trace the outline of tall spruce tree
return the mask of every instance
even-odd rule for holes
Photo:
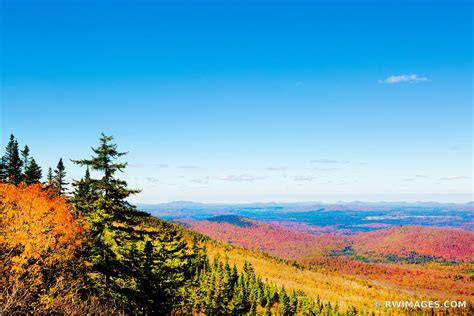
[[[66,185],[68,184],[65,180],[66,175],[65,168],[62,158],[60,158],[60,159],[55,170],[54,169],[53,183],[58,195],[62,195],[66,193]]]
[[[29,184],[38,183],[41,181],[42,173],[41,167],[37,164],[34,158],[31,158],[25,171],[23,179],[25,183]]]
[[[47,182],[48,186],[51,186],[53,183],[53,175],[52,168],[50,167],[48,168],[47,177]]]
[[[282,288],[279,294],[279,310],[281,315],[284,316],[288,316],[292,315],[291,310],[290,299],[286,292],[284,288]]]
[[[89,224],[88,237],[89,242],[86,253],[89,269],[88,280],[93,288],[107,300],[119,300],[126,303],[129,312],[162,315],[169,314],[174,307],[179,306],[184,300],[184,288],[190,281],[203,260],[196,258],[174,226],[151,218],[149,214],[139,211],[127,201],[128,197],[140,191],[127,188],[127,183],[116,176],[125,169],[126,163],[117,161],[126,154],[118,151],[112,137],[102,134],[98,148],[93,148],[93,155],[90,159],[72,160],[79,165],[84,166],[102,175],[98,178],[92,178],[87,170],[83,179],[73,182],[74,190],[72,200],[77,210],[85,217]],[[145,229],[140,229],[144,225],[152,225]]]
[[[170,227],[167,228],[163,227],[158,234],[154,236],[154,241],[148,240],[145,242],[144,249],[136,254],[132,252],[130,258],[134,266],[133,273],[137,286],[133,296],[137,298],[138,305],[145,310],[147,315],[167,315],[172,311],[173,307],[180,305],[183,300],[179,289],[191,282],[192,275],[190,275],[189,262],[189,256],[186,250],[186,243],[178,238],[176,230]]]
[[[26,173],[26,169],[28,168],[29,160],[29,156],[30,150],[28,146],[26,144],[21,152],[22,162],[23,168],[23,172]]]
[[[73,181],[72,185],[74,188],[72,199],[73,204],[82,205],[88,203],[86,202],[93,199],[92,194],[93,193],[91,185],[91,180],[89,168],[87,166],[86,171],[84,176],[81,180]]]
[[[4,156],[0,157],[0,182],[5,182],[7,179],[7,169],[6,160]]]
[[[265,307],[265,309],[264,316],[270,316],[272,315],[271,308],[272,310],[272,305],[270,300],[267,300]]]
[[[6,178],[7,182],[17,185],[22,181],[22,162],[20,158],[18,147],[18,143],[13,134],[11,134],[9,141],[6,147],[6,152],[4,157],[4,161],[6,168]]]
[[[117,145],[112,143],[113,137],[102,134],[99,146],[93,149],[94,154],[91,159],[73,160],[76,164],[87,167],[102,174],[100,179],[89,179],[74,183],[76,193],[83,192],[86,181],[90,191],[94,192],[93,196],[87,197],[75,195],[73,199],[76,207],[89,221],[91,243],[88,251],[88,255],[92,271],[91,281],[96,288],[100,292],[108,299],[120,295],[116,281],[120,280],[120,275],[123,271],[119,258],[124,256],[121,252],[124,244],[132,232],[126,229],[131,214],[139,212],[125,200],[131,195],[140,191],[128,189],[126,182],[117,178],[116,174],[126,168],[126,163],[115,161],[126,154],[117,150]]]

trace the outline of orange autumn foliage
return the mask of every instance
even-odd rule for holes
[[[47,273],[51,269],[58,271],[68,268],[82,242],[81,236],[84,229],[73,214],[72,208],[63,197],[50,197],[47,191],[43,190],[40,184],[27,186],[23,185],[0,184],[0,220],[1,272],[3,280],[1,309],[5,312],[17,308],[39,304],[51,304],[52,296],[62,295],[51,291],[61,286],[60,283],[65,283],[66,273],[61,274]]]

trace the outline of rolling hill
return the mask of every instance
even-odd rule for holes
[[[395,255],[399,258],[407,258],[416,255],[440,260],[453,261],[474,262],[474,233],[470,231],[454,228],[443,228],[420,226],[399,226],[390,228],[352,235],[352,239],[356,252],[363,254],[369,255],[374,252],[383,256]]]
[[[249,257],[248,249],[278,258],[282,258],[317,274],[308,278],[324,279],[331,277],[343,279],[327,281],[332,286],[350,280],[367,287],[362,292],[367,292],[367,288],[375,287],[380,291],[389,291],[382,296],[395,292],[394,296],[424,297],[452,299],[463,298],[471,302],[474,297],[473,257],[472,244],[473,232],[458,229],[411,226],[400,226],[346,236],[325,233],[317,235],[296,232],[274,225],[236,216],[227,216],[203,221],[182,220],[182,223],[189,228],[226,244],[245,248],[245,254],[237,252],[236,256],[240,258]],[[289,271],[287,278],[291,279],[295,274]],[[272,277],[262,268],[262,275]],[[328,294],[329,299],[335,299],[336,294]],[[258,263],[256,269],[266,264]],[[352,302],[346,297],[343,302]],[[327,289],[313,292],[327,292]],[[304,287],[306,281],[298,285]],[[289,285],[295,281],[288,280]],[[244,225],[234,223],[249,223]],[[232,252],[224,251],[228,255]]]

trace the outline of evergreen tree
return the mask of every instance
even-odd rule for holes
[[[61,157],[54,172],[53,181],[56,190],[58,195],[62,195],[66,193],[66,185],[68,184],[65,180],[66,175],[65,168]]]
[[[28,184],[38,183],[41,181],[42,173],[41,167],[37,164],[34,158],[31,158],[25,171],[24,177],[24,182]]]
[[[154,299],[158,296],[155,292],[156,287],[154,285],[155,278],[153,268],[154,264],[153,259],[153,246],[151,241],[146,241],[142,256],[138,262],[138,266],[141,271],[136,271],[139,273],[139,277],[137,279],[137,285],[138,293],[137,297],[140,307],[144,309],[145,314],[154,314]]]
[[[76,208],[85,215],[89,222],[91,243],[88,256],[91,263],[91,267],[95,273],[92,281],[97,289],[107,298],[117,295],[114,291],[114,280],[120,279],[121,268],[118,259],[121,255],[121,245],[127,237],[127,232],[123,226],[127,226],[128,215],[138,211],[125,200],[130,196],[140,191],[128,189],[126,182],[116,178],[116,173],[121,171],[126,167],[126,163],[115,161],[126,154],[117,150],[117,145],[112,143],[113,137],[102,134],[99,147],[93,149],[94,156],[90,159],[72,161],[79,165],[88,167],[93,170],[102,173],[102,177],[98,179],[90,179],[88,184],[91,190],[95,192],[94,196],[89,199],[78,199],[77,195],[73,198]],[[75,183],[76,192],[81,190],[79,183]]]
[[[22,179],[22,161],[21,161],[18,149],[18,143],[13,134],[12,134],[6,147],[6,152],[4,157],[4,161],[6,168],[6,178],[7,182],[11,183],[16,185],[20,183]]]
[[[53,183],[53,175],[52,168],[50,167],[48,168],[47,177],[47,183],[48,185],[52,185]]]
[[[48,168],[47,177],[47,181],[50,183],[54,182],[53,181],[53,175],[52,168],[50,167]]]
[[[284,288],[282,288],[279,294],[279,306],[280,314],[283,316],[288,316],[292,315],[291,311],[290,300]]]
[[[248,313],[247,314],[247,315],[252,316],[258,315],[257,314],[257,308],[255,303],[252,303],[250,307],[250,309]]]
[[[245,309],[245,300],[244,293],[243,284],[239,282],[236,286],[234,292],[233,297],[230,303],[230,309],[233,315],[240,315],[244,313]]]
[[[94,200],[92,185],[92,180],[90,174],[89,167],[87,167],[85,174],[83,178],[77,181],[73,181],[72,185],[74,188],[73,194],[71,200],[74,204],[79,205],[86,205],[90,201]]]
[[[23,172],[26,173],[26,169],[28,168],[29,162],[29,153],[30,151],[28,146],[26,144],[21,152],[22,160],[23,170],[24,168]]]
[[[146,277],[151,283],[152,289],[144,289],[140,286],[137,287],[137,296],[148,299],[146,306],[150,314],[162,315],[170,313],[173,307],[178,306],[182,299],[182,294],[179,289],[188,284],[191,274],[190,257],[187,251],[187,244],[181,237],[175,227],[163,227],[154,234],[147,236],[152,238],[152,241],[147,241],[145,245],[144,254],[145,259],[144,262],[148,262],[147,266],[133,274],[132,278],[136,275],[140,275],[143,270],[147,269]],[[130,276],[125,277],[130,279]]]
[[[7,169],[6,160],[4,156],[0,157],[0,182],[3,182],[7,180]]]
[[[271,308],[272,310],[272,305],[270,300],[267,300],[265,307],[265,311],[264,315],[266,316],[270,316],[272,315]]]
[[[294,289],[291,293],[290,300],[290,308],[291,314],[296,314],[296,313],[298,306],[298,297]]]

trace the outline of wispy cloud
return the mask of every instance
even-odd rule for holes
[[[282,166],[278,167],[280,166],[276,166],[274,167],[270,167],[266,168],[266,170],[271,171],[282,171],[287,170],[287,167]]]
[[[343,160],[325,159],[318,159],[314,160],[311,160],[310,163],[330,164],[347,164],[351,162],[348,160]]]
[[[313,168],[313,170],[323,172],[338,170],[340,169],[338,168]]]
[[[159,163],[148,164],[142,163],[131,163],[133,164],[129,164],[128,167],[135,168],[143,168],[147,167],[160,168],[168,168],[169,166],[170,165]]]
[[[195,178],[190,180],[191,183],[202,184],[210,183],[209,182],[210,178],[208,175],[207,177]]]
[[[421,77],[415,74],[409,74],[411,75],[405,74],[401,74],[403,75],[393,75],[379,81],[381,83],[389,84],[393,84],[405,82],[415,83],[420,82],[428,81],[430,80],[426,77]]]
[[[152,183],[158,183],[161,181],[157,178],[153,177],[147,177],[146,180]]]
[[[182,166],[178,166],[178,168],[183,169],[197,169],[198,167],[194,165],[180,165]]]
[[[307,182],[315,180],[315,177],[311,176],[296,176],[292,178],[294,179],[292,180],[300,182],[305,181]]]
[[[262,176],[242,175],[225,175],[227,176],[218,177],[219,180],[227,181],[242,182],[250,182],[264,179],[267,177]]]
[[[420,175],[418,174],[414,176],[417,178],[429,178],[429,176],[424,175]]]
[[[472,177],[466,176],[455,176],[451,177],[443,177],[439,179],[445,181],[458,180],[462,180],[469,179]]]
[[[141,168],[145,167],[145,164],[137,163],[134,163],[126,165],[131,168]]]

